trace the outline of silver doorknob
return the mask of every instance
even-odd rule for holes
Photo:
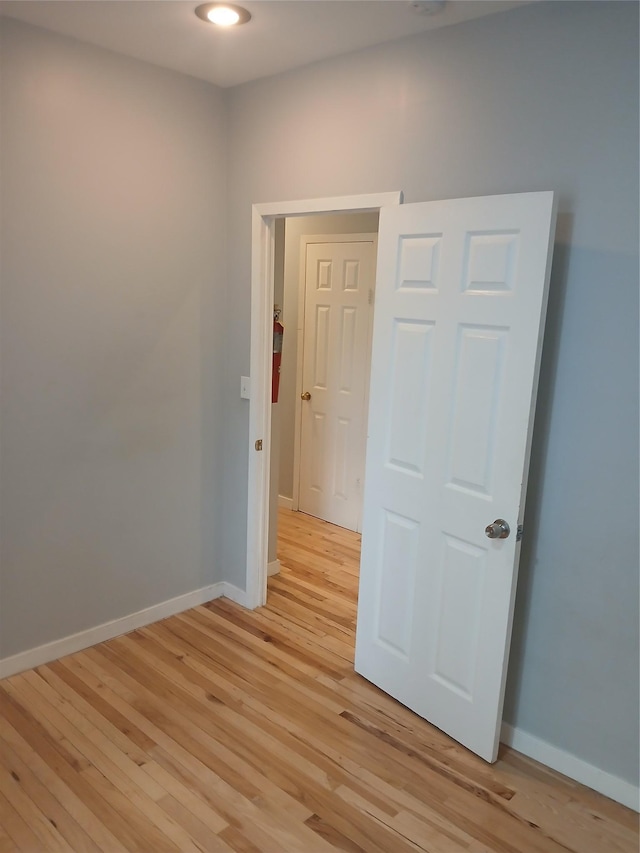
[[[491,539],[506,539],[510,534],[510,528],[508,523],[503,519],[496,519],[492,524],[488,525],[485,529],[486,536]]]
[[[309,391],[301,393],[301,399],[305,401],[309,401],[311,399],[311,395]]]

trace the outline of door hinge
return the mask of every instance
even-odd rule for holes
[[[373,305],[374,301],[374,294],[373,289],[370,288],[368,292],[368,303],[369,305]]]
[[[255,450],[258,451],[262,451],[263,447],[263,441],[264,440],[260,439],[255,441]]]
[[[517,526],[516,541],[518,542],[522,540],[524,533],[524,527],[521,523]]]

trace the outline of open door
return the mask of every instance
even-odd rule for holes
[[[518,529],[522,520],[555,222],[554,194],[546,192],[414,204],[381,209],[364,506],[361,572],[356,643],[356,671],[488,761],[496,760],[519,558]]]

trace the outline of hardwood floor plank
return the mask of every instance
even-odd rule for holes
[[[146,782],[137,772],[140,768],[115,750],[109,755],[110,745],[101,738],[98,731],[91,728],[89,723],[56,693],[36,671],[31,671],[15,678],[17,688],[32,707],[39,720],[46,728],[50,721],[66,738],[73,738],[89,763],[87,767],[80,771],[84,782],[94,788],[101,799],[109,803],[119,813],[126,816],[126,823],[137,828],[143,846],[154,848],[159,851],[195,850],[194,845],[162,813],[144,789]]]
[[[65,695],[64,688],[60,693],[61,680],[53,678],[53,688],[46,679],[53,675],[46,672],[46,667],[36,672],[26,673],[23,677],[31,689],[30,693],[25,688],[25,695],[31,695],[31,701],[40,703],[42,716],[51,720],[66,737],[75,736],[77,744],[91,765],[87,770],[97,769],[106,777],[114,781],[123,795],[130,799],[137,798],[142,791],[145,799],[155,800],[164,795],[165,791],[146,776],[141,767],[124,752],[120,750],[93,725],[89,717],[82,713],[83,708],[74,707]]]
[[[347,674],[348,669],[341,658],[336,658],[326,651],[321,645],[300,637],[286,637],[281,634],[262,633],[260,645],[265,642],[269,643],[275,652],[282,652],[281,656],[289,661],[304,666],[308,673],[321,672],[333,678],[340,678]],[[218,600],[207,608],[209,617],[221,616],[227,625],[223,625],[221,621],[217,621],[217,630],[224,636],[235,636],[243,646],[242,629],[251,619],[249,612],[239,612],[237,606],[225,600]],[[255,637],[246,644],[257,651],[258,643]],[[283,612],[276,603],[272,612]],[[321,621],[315,618],[311,621],[320,627]],[[195,619],[202,615],[196,610],[193,615]],[[283,615],[288,616],[291,610],[285,609]]]
[[[190,762],[190,766],[176,761],[171,755],[156,751],[158,761],[181,777],[191,786],[215,802],[216,808],[229,824],[239,830],[242,836],[254,844],[257,840],[262,846],[258,849],[274,851],[306,849],[303,845],[304,839],[292,837],[292,831],[300,821],[294,816],[288,816],[279,809],[268,809],[260,797],[256,798],[256,802],[243,796],[201,764]],[[326,853],[327,848],[312,844],[313,849]],[[226,828],[220,835],[225,838]]]
[[[248,719],[257,724],[257,740],[264,740],[268,726],[270,731],[274,731],[279,734],[280,742],[284,731],[291,730],[296,740],[292,741],[295,750],[300,755],[302,741],[307,741],[304,748],[312,768],[324,764],[326,772],[334,774],[340,770],[337,763],[332,765],[327,759],[329,751],[327,744],[335,730],[335,722],[339,724],[341,720],[335,720],[333,724],[327,726],[327,739],[319,741],[316,753],[306,747],[311,738],[306,729],[317,730],[326,724],[322,718],[314,717],[311,707],[304,709],[300,716],[296,715],[297,723],[292,720],[288,721],[274,710],[267,704],[257,703],[252,696],[246,695],[243,700],[244,708],[251,707],[256,713],[250,717],[245,710],[245,725],[235,735],[237,743],[234,747],[236,751],[242,748],[243,743],[247,737],[247,723]],[[228,739],[234,736],[233,717],[224,725],[224,730]],[[181,678],[180,674],[176,673],[176,678]],[[275,722],[275,727],[271,726],[271,722]],[[267,702],[270,697],[264,696]],[[153,665],[153,661],[147,661]],[[364,753],[361,757],[367,757]],[[271,695],[276,693],[272,690]]]
[[[41,845],[37,836],[7,798],[0,791],[0,823],[6,836],[10,839],[16,850],[27,851],[36,851]]]
[[[69,731],[80,731],[85,737],[78,743],[85,756],[92,764],[111,776],[119,773],[126,787],[129,779],[154,801],[165,795],[165,790],[150,779],[144,771],[144,766],[148,760],[146,752],[140,749],[125,735],[99,713],[63,679],[49,666],[37,669],[38,678],[32,680],[33,687],[54,707],[59,709],[66,722],[61,722],[59,727],[68,738]]]
[[[0,721],[7,718],[18,731],[28,733],[29,737],[44,737],[48,744],[56,754],[56,764],[68,765],[77,772],[91,765],[73,743],[69,742],[51,723],[45,728],[35,717],[29,702],[23,703],[17,695],[20,676],[15,676],[0,682]]]
[[[18,783],[25,794],[40,810],[49,822],[60,834],[74,850],[92,853],[101,850],[99,846],[85,830],[72,814],[52,793],[49,789],[11,747],[4,740],[0,740],[0,763],[9,770],[11,777]],[[67,792],[63,793],[62,802],[68,802]],[[78,814],[78,808],[72,810]]]
[[[221,781],[223,776],[230,783],[228,788],[222,790],[221,798],[227,800],[239,790],[246,794],[248,804],[261,798],[261,794],[268,795],[275,804],[281,818],[285,815],[296,815],[296,802],[289,799],[283,800],[281,791],[275,790],[263,775],[256,779],[257,787],[246,790],[247,778],[257,776],[246,763],[234,769],[240,763],[223,744],[217,743],[212,734],[206,734],[197,730],[193,732],[199,743],[191,751],[199,755],[199,759],[220,775],[207,780],[209,788]],[[165,718],[160,720],[160,709],[154,714],[156,723],[168,731],[172,731],[172,724],[168,718],[172,717],[183,724],[186,717],[192,719],[199,709],[184,704],[177,712],[170,708],[165,708]],[[222,727],[219,734],[226,742],[229,738],[229,729]],[[211,732],[211,721],[204,717],[204,722]],[[310,813],[304,808],[302,820]],[[158,757],[158,752],[154,749],[154,756]],[[244,739],[246,733],[238,735]],[[150,710],[147,706],[146,712],[150,715]],[[269,808],[269,802],[262,807]],[[147,670],[143,667],[139,674]],[[185,742],[184,734],[180,739]],[[301,820],[299,815],[295,820]],[[184,760],[182,755],[179,760]]]
[[[238,827],[233,826],[229,826],[219,834],[224,842],[228,844],[231,849],[237,853],[262,853],[263,848],[255,844],[246,837]]]
[[[326,820],[322,819],[319,815],[313,814],[306,822],[306,824],[331,844],[333,848],[348,853],[367,853],[364,849],[339,832],[333,825]]]
[[[125,850],[137,850],[141,849],[128,824],[123,821],[118,810],[113,808],[89,786],[85,783],[80,774],[84,768],[73,760],[69,762],[59,750],[59,745],[55,737],[51,737],[50,733],[37,719],[26,712],[14,697],[8,695],[7,691],[13,691],[13,678],[0,683],[0,708],[2,715],[24,738],[34,751],[87,806],[117,838],[120,846]],[[33,850],[33,847],[26,846],[24,850]],[[113,849],[105,846],[106,850]]]
[[[2,739],[11,746],[14,752],[27,764],[34,774],[46,788],[69,813],[93,840],[98,849],[117,849],[119,841],[96,816],[87,806],[85,802],[72,791],[52,768],[44,760],[20,735],[14,728],[5,721],[2,727]]]
[[[301,514],[282,510],[279,514],[279,574],[270,579],[267,606],[250,612],[222,598],[0,683],[0,853],[47,853],[51,851],[131,853],[336,853],[638,853],[638,815],[504,747],[495,765],[488,765],[359,676],[353,670],[360,536]]]
[[[14,853],[17,851],[17,847],[12,840],[0,825],[0,853]]]
[[[228,825],[224,822],[215,829],[210,826],[209,821],[203,821],[190,809],[173,797],[168,795],[158,802],[161,808],[178,824],[183,828],[202,850],[208,853],[229,853],[232,849],[220,838],[218,833]],[[204,810],[199,809],[201,816]]]
[[[11,804],[23,820],[37,837],[39,846],[51,851],[64,851],[64,853],[73,853],[73,848],[59,831],[55,821],[43,813],[40,808],[30,795],[29,788],[25,789],[19,775],[3,762],[0,771],[0,792]]]
[[[86,712],[90,713],[93,720],[132,760],[143,761],[146,753],[156,745],[154,741],[133,725],[129,719],[120,713],[104,700],[100,694],[103,684],[98,684],[96,689],[88,685],[84,681],[65,666],[63,661],[57,661],[47,665],[47,670],[53,673],[65,683],[79,697],[83,700],[82,705]],[[100,721],[101,716],[105,722]]]

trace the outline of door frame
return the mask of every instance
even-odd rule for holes
[[[306,270],[306,252],[309,245],[324,243],[371,242],[374,254],[377,258],[377,236],[377,232],[345,232],[334,234],[304,234],[300,236],[298,290],[298,310],[296,334],[297,347],[296,352],[295,414],[294,431],[292,509],[296,512],[299,508],[300,484],[300,467],[302,455],[302,402],[300,396],[303,390],[303,377],[305,330]],[[368,395],[370,371],[372,333],[372,311],[369,311],[367,334],[367,385],[364,399],[365,417],[362,441],[366,440],[366,415],[368,411]],[[362,512],[361,508],[358,525],[361,525]]]
[[[251,389],[249,404],[248,486],[246,589],[245,601],[248,608],[253,609],[266,603],[269,519],[269,484],[270,480],[272,339],[274,282],[275,220],[289,216],[304,216],[341,213],[376,212],[385,206],[402,204],[402,191],[256,204],[252,205],[250,365]],[[261,452],[255,446],[261,441]]]

